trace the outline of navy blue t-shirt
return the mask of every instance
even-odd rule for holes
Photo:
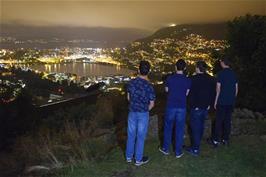
[[[218,98],[217,104],[220,105],[233,105],[235,101],[236,87],[237,79],[235,74],[233,70],[229,68],[225,68],[217,74],[217,83],[220,83],[221,85],[220,94]]]
[[[191,80],[183,74],[175,74],[168,76],[166,80],[165,86],[168,87],[167,106],[167,108],[186,108],[186,93],[189,88],[190,90],[191,84]]]
[[[129,110],[132,112],[147,112],[149,111],[149,107],[150,101],[154,101],[155,99],[155,93],[152,84],[148,81],[139,77],[136,78],[131,80],[128,85],[127,90],[129,94],[130,98],[130,103]]]

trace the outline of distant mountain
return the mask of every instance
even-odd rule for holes
[[[0,37],[13,37],[19,40],[32,40],[41,39],[48,40],[56,38],[60,39],[64,39],[65,41],[72,40],[86,40],[97,41],[99,45],[104,45],[108,44],[112,47],[112,44],[123,43],[125,44],[140,38],[142,38],[150,34],[151,32],[145,30],[130,28],[119,28],[97,27],[80,27],[58,26],[31,26],[21,25],[1,24]]]
[[[149,42],[155,39],[171,38],[180,39],[192,33],[201,35],[202,36],[207,39],[225,39],[226,33],[226,23],[220,23],[218,24],[203,24],[179,25],[171,27],[167,27],[163,28],[160,29],[150,36],[148,37],[137,40],[137,41],[144,42]]]

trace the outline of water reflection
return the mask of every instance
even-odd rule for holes
[[[79,76],[104,76],[121,74],[122,75],[130,75],[134,73],[134,71],[124,68],[120,66],[98,64],[94,63],[66,63],[62,64],[48,64],[42,65],[42,64],[27,66],[35,70],[36,70],[44,72],[69,73],[73,73],[78,75]]]

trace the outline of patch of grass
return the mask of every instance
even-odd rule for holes
[[[176,159],[173,154],[168,156],[163,156],[158,150],[158,146],[159,142],[156,140],[146,142],[145,152],[150,158],[150,162],[147,164],[140,167],[137,167],[132,164],[127,164],[124,159],[124,152],[118,148],[115,149],[106,156],[104,160],[100,161],[90,161],[81,163],[71,167],[67,167],[58,171],[56,176],[61,177],[103,177],[107,176],[120,177],[193,177],[262,177],[266,176],[266,146],[265,142],[262,142],[259,137],[251,136],[232,137],[232,144],[228,147],[223,146],[213,149],[204,142],[202,144],[202,149],[199,157],[194,157],[186,153],[182,158]]]

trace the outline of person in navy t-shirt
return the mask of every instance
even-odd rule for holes
[[[180,158],[183,154],[182,149],[184,138],[185,121],[186,113],[186,98],[189,92],[190,87],[191,83],[190,79],[183,73],[186,67],[186,63],[182,58],[176,62],[176,73],[167,77],[165,85],[165,90],[168,94],[167,97],[167,102],[165,118],[164,123],[164,135],[163,146],[159,148],[159,151],[163,153],[163,154],[168,156],[172,138],[172,134],[174,123],[175,125],[175,152],[176,158]]]
[[[128,99],[130,103],[129,110],[128,121],[127,138],[126,155],[126,159],[129,163],[133,161],[133,155],[135,158],[135,165],[138,166],[142,165],[148,162],[149,160],[147,156],[143,156],[144,145],[145,139],[147,133],[149,120],[149,112],[154,106],[155,97],[155,93],[152,84],[148,80],[147,76],[150,70],[150,66],[149,62],[145,61],[141,61],[139,67],[139,76],[136,78],[131,80],[128,85],[127,89],[128,95]]]
[[[213,145],[215,147],[220,144],[222,143],[226,145],[229,143],[229,139],[231,128],[231,117],[236,97],[238,93],[238,82],[236,76],[236,75],[232,69],[230,68],[228,58],[224,58],[220,60],[220,64],[223,69],[217,74],[216,95],[214,106],[216,110],[216,116],[214,133],[212,139],[209,140],[209,143]]]

